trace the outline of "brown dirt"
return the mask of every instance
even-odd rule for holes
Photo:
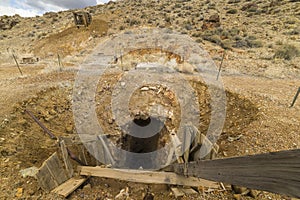
[[[37,42],[33,50],[34,54],[42,58],[46,57],[50,55],[59,53],[63,57],[74,54],[86,49],[86,43],[94,38],[103,36],[107,34],[108,29],[108,25],[106,21],[96,18],[94,18],[91,24],[88,28],[82,27],[78,29],[76,26],[73,26],[56,34],[53,34]]]
[[[274,58],[275,51],[287,43],[298,45],[299,35],[290,35],[286,33],[297,28],[299,18],[293,12],[299,12],[299,2],[283,1],[265,1],[257,2],[259,11],[254,13],[239,10],[247,3],[243,1],[225,5],[220,1],[192,5],[195,12],[186,6],[192,3],[188,0],[184,8],[174,8],[172,1],[164,1],[154,9],[146,0],[144,7],[139,7],[140,1],[122,1],[106,5],[88,9],[95,11],[97,16],[89,29],[79,29],[65,26],[62,22],[53,23],[59,27],[48,33],[53,24],[51,18],[42,17],[44,24],[37,18],[22,19],[21,23],[11,30],[2,32],[0,36],[6,35],[6,39],[0,41],[1,54],[0,77],[0,175],[0,199],[17,199],[16,194],[18,188],[23,188],[23,195],[18,199],[63,199],[52,194],[48,194],[42,191],[34,178],[22,178],[19,171],[32,166],[40,167],[43,161],[58,149],[55,141],[49,139],[38,126],[24,112],[25,108],[31,110],[56,136],[72,136],[76,134],[71,106],[72,89],[77,66],[102,39],[103,35],[116,33],[121,29],[139,26],[133,22],[136,18],[141,25],[160,27],[165,26],[193,36],[194,39],[200,39],[200,43],[208,50],[211,57],[219,63],[223,50],[220,45],[201,38],[199,9],[204,8],[204,18],[219,9],[222,25],[227,35],[234,25],[239,31],[235,36],[221,35],[224,40],[239,38],[245,39],[249,36],[254,36],[265,45],[254,49],[244,47],[239,49],[233,48],[226,53],[223,68],[223,78],[227,96],[227,112],[225,125],[218,143],[220,147],[218,158],[255,154],[283,150],[300,148],[299,126],[300,122],[300,100],[297,101],[295,107],[288,108],[300,84],[299,75],[299,56],[290,61]],[[114,199],[121,189],[129,188],[129,199],[142,199],[146,193],[154,193],[155,199],[175,199],[168,186],[138,184],[109,179],[91,178],[88,182],[92,187],[79,188],[68,199]],[[110,104],[113,85],[119,80],[121,74],[105,74],[98,86],[97,109],[99,120],[105,131],[116,136],[115,142],[121,137],[110,111]],[[68,55],[76,55],[76,66],[67,66],[61,71],[52,65],[53,60],[44,60],[41,64],[21,66],[25,76],[21,77],[16,66],[11,64],[11,58],[5,52],[7,47],[13,47],[20,53],[33,52],[42,58],[48,58],[59,53],[64,58]],[[178,123],[176,116],[180,116],[176,102],[171,98],[172,94],[158,96],[150,91],[144,96],[138,91],[132,98],[132,105],[140,102],[139,110],[146,110],[142,96],[154,101],[155,99],[172,109],[175,117],[168,121],[170,127],[176,127]],[[200,80],[188,80],[198,93],[201,113],[201,123],[198,128],[205,132],[209,123],[209,110],[206,88]],[[199,196],[187,196],[182,199],[234,199],[232,190],[203,192],[200,190]],[[285,196],[263,192],[259,192],[257,199],[292,199]],[[146,60],[145,54],[159,54],[159,52],[145,51],[132,52],[131,57],[124,57],[125,60],[137,57],[142,60]],[[26,36],[33,29],[40,34],[47,33],[45,38]],[[226,14],[228,9],[237,9],[237,15]],[[170,10],[171,14],[163,15],[159,10]],[[189,32],[185,27],[186,22],[193,26]],[[170,23],[163,22],[166,17],[172,18]],[[243,195],[240,199],[254,199]],[[41,33],[38,28],[33,28],[37,23],[40,27]],[[169,57],[179,59],[176,54]],[[67,12],[59,15],[68,16]],[[182,10],[184,14],[179,17]],[[232,139],[238,137],[237,141]]]

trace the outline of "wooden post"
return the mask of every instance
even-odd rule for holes
[[[290,107],[293,107],[300,93],[300,87],[299,87],[297,92]]]
[[[60,142],[60,146],[62,154],[65,167],[68,177],[71,178],[73,176],[74,172],[74,170],[71,162],[69,156],[64,140],[61,140]]]
[[[14,60],[16,64],[21,75],[22,77],[23,75],[23,74],[17,60],[14,54],[12,54]]]
[[[223,63],[226,53],[226,49],[223,54],[221,62],[218,73],[216,81],[217,80],[218,80],[220,75]]]

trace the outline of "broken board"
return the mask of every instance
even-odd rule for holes
[[[52,191],[52,192],[62,196],[65,197],[67,197],[79,187],[88,179],[86,178],[72,178],[70,179],[64,183],[57,187],[53,190]]]

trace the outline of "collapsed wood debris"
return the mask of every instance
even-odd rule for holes
[[[89,162],[86,160],[92,160],[85,158],[90,155],[85,148],[80,151],[80,156],[78,157],[70,150],[68,146],[77,145],[83,145],[79,137],[61,137],[57,138],[49,129],[36,118],[32,112],[26,110],[25,112],[38,124],[51,139],[57,140],[58,145],[59,147],[58,152],[53,153],[43,164],[38,170],[37,174],[35,175],[41,188],[46,191],[55,193],[65,197],[69,195],[84,183],[91,176],[115,179],[131,182],[154,184],[164,184],[176,186],[197,187],[212,189],[220,189],[219,183],[198,178],[181,175],[168,171],[155,171],[137,170],[119,169],[100,167],[101,163],[95,159]],[[202,134],[190,148],[187,149],[185,145],[191,144],[191,137],[194,133],[195,129],[187,127],[185,132],[186,138],[183,144],[179,141],[176,134],[172,134],[173,147],[169,153],[176,156],[178,163],[188,163],[190,154],[199,150],[198,146],[208,139]],[[110,152],[110,148],[105,144],[107,144],[103,136],[83,135],[87,139],[84,141],[90,141],[91,143],[86,145],[91,145],[94,152],[98,152],[99,156],[106,156],[108,160],[107,161],[113,164],[115,162],[113,156]],[[211,154],[208,155],[208,159],[214,158],[219,147],[215,146]],[[172,159],[170,159],[163,170],[168,170],[168,165],[172,165]],[[183,147],[188,150],[183,155],[178,154]],[[190,189],[185,189],[185,194],[196,194]],[[99,151],[98,146],[92,145],[96,143],[100,143],[103,149]],[[77,171],[71,160],[75,161],[78,166]],[[194,155],[195,159],[198,156]]]
[[[84,159],[84,162],[73,153],[67,146],[62,138],[58,139],[60,147],[62,159],[60,159],[57,152],[53,153],[43,164],[36,175],[40,187],[46,191],[51,191],[65,197],[69,195],[79,187],[91,176],[121,180],[130,182],[134,182],[150,184],[164,184],[176,186],[184,186],[205,188],[212,189],[226,189],[223,185],[216,182],[224,182],[232,184],[245,186],[247,193],[252,192],[248,188],[263,190],[288,195],[292,197],[300,198],[299,182],[300,184],[300,176],[299,172],[300,166],[300,149],[250,156],[212,160],[201,160],[197,159],[191,163],[189,159],[191,152],[196,151],[207,139],[203,134],[196,138],[195,143],[183,153],[183,155],[178,154],[178,150],[186,145],[190,138],[188,134],[193,135],[193,129],[187,126],[185,133],[186,138],[182,145],[174,133],[172,138],[173,148],[171,154],[175,154],[178,163],[171,163],[161,171],[147,171],[142,169],[136,170],[110,168],[97,166],[102,163],[97,162],[93,164],[84,156],[88,154],[84,149],[81,154]],[[172,190],[175,196],[179,197],[186,194],[194,194],[195,192],[188,188],[188,190],[177,189],[173,187]],[[41,122],[35,120],[51,138],[56,138]],[[78,175],[75,179],[74,167],[69,159],[73,159],[79,166],[77,170]],[[219,149],[216,145],[207,158],[212,159]],[[110,150],[108,146],[103,146],[102,153]],[[95,138],[102,144],[107,144],[98,136]],[[113,160],[113,154],[108,154],[112,157],[108,158]],[[27,112],[32,117],[33,113]],[[285,187],[281,186],[283,182]]]

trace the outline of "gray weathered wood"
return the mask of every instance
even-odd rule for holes
[[[257,155],[224,159],[199,161],[188,164],[188,170],[186,175],[203,178],[209,180],[223,182],[243,186],[248,188],[262,190],[291,196],[299,198],[300,196],[300,149],[295,150],[285,151]],[[179,174],[183,174],[185,169],[184,165],[178,164],[174,164],[174,171]]]
[[[187,126],[185,128],[183,140],[184,140],[183,142],[182,149],[184,161],[185,163],[189,162],[190,149],[192,141],[193,133],[191,128]]]
[[[44,189],[46,191],[50,191],[61,184],[67,180],[67,177],[64,170],[61,162],[58,157],[57,153],[56,152],[46,160],[41,167],[38,172],[36,176],[39,184],[43,190]]]
[[[73,176],[74,172],[74,170],[70,159],[69,156],[64,140],[61,140],[60,142],[60,146],[62,154],[65,167],[68,177],[71,178]]]

